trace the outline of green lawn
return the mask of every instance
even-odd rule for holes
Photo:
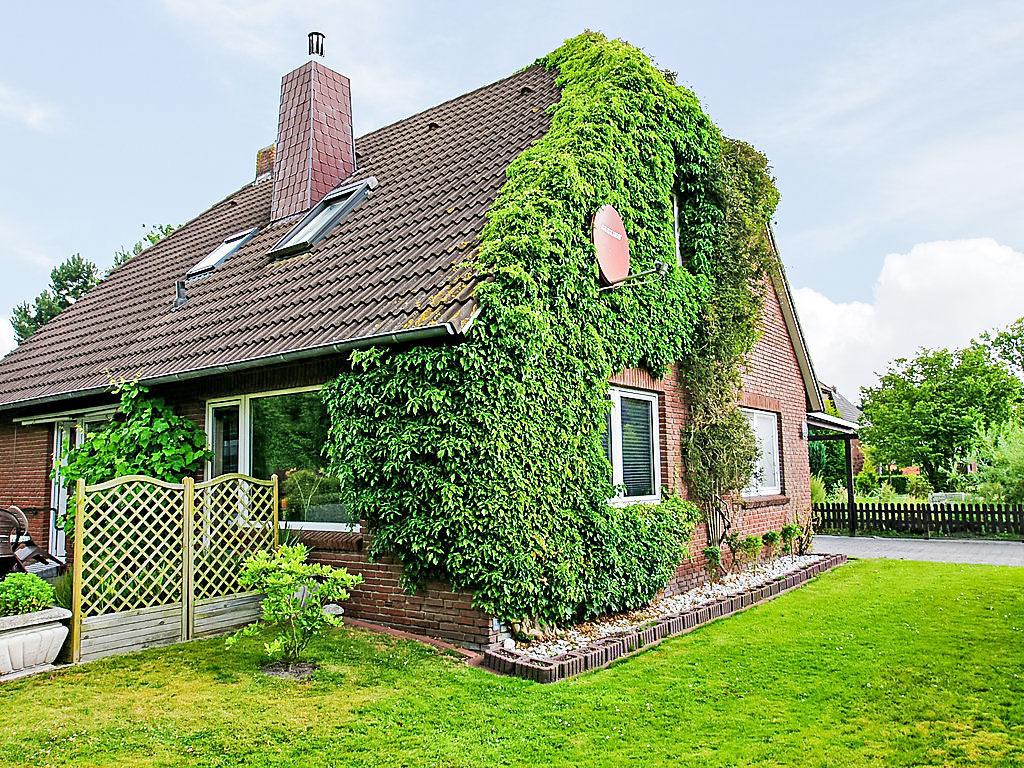
[[[490,675],[420,645],[344,628],[316,646],[314,655],[325,668],[308,683],[271,679],[256,670],[262,658],[255,639],[228,653],[219,639],[100,661],[77,669],[0,686],[0,765],[44,765],[545,766],[780,765],[819,766],[1020,765],[1024,763],[1024,568],[870,561],[850,563],[775,601],[715,623],[598,672],[549,687]]]

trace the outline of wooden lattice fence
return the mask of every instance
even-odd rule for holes
[[[228,631],[253,621],[259,614],[261,596],[246,591],[237,583],[243,560],[253,552],[276,546],[278,530],[278,490],[276,476],[267,481],[232,473],[199,484],[187,477],[180,485],[142,476],[125,476],[90,487],[79,481],[76,497],[72,655],[75,662]]]

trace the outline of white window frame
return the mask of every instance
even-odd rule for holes
[[[771,433],[773,437],[773,445],[768,448],[774,452],[776,471],[776,477],[779,483],[770,486],[764,485],[762,480],[754,478],[749,486],[742,491],[742,497],[751,498],[781,495],[783,471],[780,434],[781,416],[778,412],[745,407],[741,407],[740,411],[747,417],[755,436],[759,434],[752,423],[752,419],[772,418],[774,427]],[[758,440],[758,448],[762,456],[765,454],[765,448]]]
[[[239,444],[238,473],[251,475],[251,402],[257,399],[276,396],[321,391],[322,385],[307,386],[265,391],[254,393],[207,400],[205,421],[208,447],[212,447],[214,438],[213,410],[217,408],[236,405],[239,409]],[[351,532],[361,531],[359,524],[296,521],[283,521],[279,523],[282,529]],[[212,462],[206,461],[205,476],[209,480],[213,469]],[[279,484],[284,478],[278,478]]]
[[[613,475],[612,480],[618,494],[608,501],[611,505],[620,506],[637,503],[659,503],[661,499],[660,412],[660,400],[659,393],[620,387],[610,387],[609,392],[609,399],[613,402],[610,414],[610,426],[609,443],[611,447]],[[621,438],[621,399],[624,397],[648,401],[652,404],[653,478],[654,494],[641,496],[624,496],[624,487]]]
[[[190,281],[204,277],[211,273],[250,240],[259,228],[254,227],[234,234],[224,239],[216,248],[186,272],[186,280]],[[211,258],[222,248],[224,249],[215,261]]]

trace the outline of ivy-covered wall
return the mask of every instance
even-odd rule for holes
[[[734,405],[742,363],[755,340],[764,270],[771,265],[764,227],[778,200],[763,157],[745,145],[724,140],[694,97],[627,43],[586,32],[538,62],[557,71],[562,94],[547,134],[512,163],[505,186],[490,212],[473,265],[486,279],[476,291],[480,314],[463,344],[405,349],[377,348],[354,353],[352,371],[343,373],[323,390],[333,418],[329,451],[354,513],[370,523],[376,551],[400,555],[410,583],[437,578],[474,591],[478,606],[507,620],[530,618],[559,623],[637,606],[649,601],[673,573],[699,515],[696,505],[670,495],[659,505],[608,506],[613,492],[601,444],[609,376],[625,368],[644,368],[657,377],[678,361],[692,394],[693,423],[685,434],[686,454],[707,459],[687,476],[692,498],[703,501],[749,474],[753,439]],[[634,273],[648,269],[658,260],[673,265],[665,279],[600,293],[588,225],[595,209],[608,202],[619,210],[631,240]],[[684,265],[676,266],[672,192],[680,193],[680,237]]]

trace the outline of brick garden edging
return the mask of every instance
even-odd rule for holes
[[[551,683],[573,677],[586,671],[603,667],[618,659],[658,643],[665,638],[685,633],[717,619],[743,610],[753,605],[769,600],[802,584],[819,574],[845,563],[848,557],[843,554],[831,554],[813,564],[797,569],[763,584],[725,597],[710,601],[687,611],[666,616],[654,624],[621,634],[604,637],[578,649],[550,658],[533,657],[528,652],[498,648],[485,651],[482,666],[498,673],[516,676],[542,683]]]

